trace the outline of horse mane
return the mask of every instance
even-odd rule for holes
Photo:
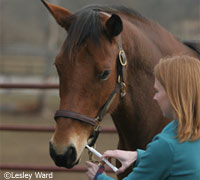
[[[108,6],[94,5],[90,5],[82,8],[78,11],[71,15],[68,20],[72,22],[68,30],[68,34],[66,44],[65,42],[66,51],[68,52],[70,59],[72,59],[73,61],[75,55],[77,51],[87,38],[90,38],[94,43],[96,45],[100,46],[100,35],[102,34],[103,30],[103,25],[99,17],[99,12],[104,12],[112,14],[120,14],[120,13],[140,20],[141,21],[146,21],[148,20],[144,17],[138,12],[132,9],[128,8],[124,6]]]
[[[182,41],[182,43],[183,43],[187,46],[195,51],[199,54],[200,54],[200,41]]]

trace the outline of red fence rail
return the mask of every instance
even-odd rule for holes
[[[33,165],[21,164],[23,165],[18,164],[14,164],[8,163],[10,164],[2,163],[0,165],[0,169],[3,170],[20,170],[39,171],[51,171],[70,172],[84,172],[87,170],[86,167],[80,166],[80,165],[75,167],[71,169],[60,168],[55,166],[45,166]],[[52,84],[46,83],[42,84],[36,83],[28,83],[30,84],[24,83],[12,83],[14,84],[6,83],[0,83],[0,89],[58,89],[59,85],[57,84]],[[9,131],[17,131],[36,132],[53,132],[55,129],[55,127],[51,126],[25,126],[7,125],[0,125],[0,130]],[[103,127],[102,129],[102,133],[116,133],[116,129],[113,127]],[[114,172],[110,169],[105,169],[109,172]]]
[[[8,125],[0,125],[0,130],[9,131],[19,131],[34,132],[54,132],[55,128],[54,126],[24,126]],[[116,129],[113,127],[103,127],[101,131],[103,133],[116,133]]]
[[[60,167],[52,166],[48,166],[32,165],[28,165],[22,164],[24,165],[14,164],[6,164],[2,163],[4,164],[0,164],[0,169],[3,170],[18,170],[35,171],[48,171],[52,172],[50,171],[59,172],[86,172],[87,170],[88,169],[84,166],[81,166],[81,165],[73,167],[72,169],[68,169]],[[106,167],[106,171],[112,173],[113,173],[113,170],[111,169]]]
[[[11,83],[13,84],[7,83],[0,83],[0,88],[3,89],[58,89],[59,85],[58,84],[54,84],[44,83],[45,84],[37,83]]]

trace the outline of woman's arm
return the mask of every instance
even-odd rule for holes
[[[145,180],[164,180],[169,176],[171,168],[173,161],[173,148],[171,144],[164,138],[158,136],[147,146],[147,150],[141,154],[140,160],[138,164],[129,175],[125,178],[122,180],[136,180],[140,179]],[[99,175],[97,179],[98,180],[113,180],[113,179],[105,175]]]

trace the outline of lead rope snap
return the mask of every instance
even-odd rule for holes
[[[99,163],[99,161],[98,160],[94,158],[94,154],[90,151],[88,149],[88,153],[89,159],[92,163]],[[96,144],[95,143],[93,147],[96,148]]]
[[[121,82],[121,97],[124,97],[126,94],[126,84],[123,82]]]

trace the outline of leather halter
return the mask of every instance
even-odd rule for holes
[[[105,103],[100,110],[96,118],[92,118],[85,115],[79,113],[66,110],[57,110],[54,117],[55,121],[58,118],[69,118],[84,122],[85,123],[87,123],[93,126],[94,128],[94,130],[89,139],[91,139],[91,140],[88,144],[92,147],[95,143],[100,132],[100,123],[103,118],[108,111],[110,107],[118,92],[119,90],[121,93],[121,97],[123,97],[127,94],[126,93],[125,87],[126,89],[124,78],[124,67],[126,66],[127,62],[126,54],[125,53],[122,47],[122,44],[121,35],[119,35],[118,44],[119,52],[117,60],[117,77],[115,89],[112,91],[109,97]]]

